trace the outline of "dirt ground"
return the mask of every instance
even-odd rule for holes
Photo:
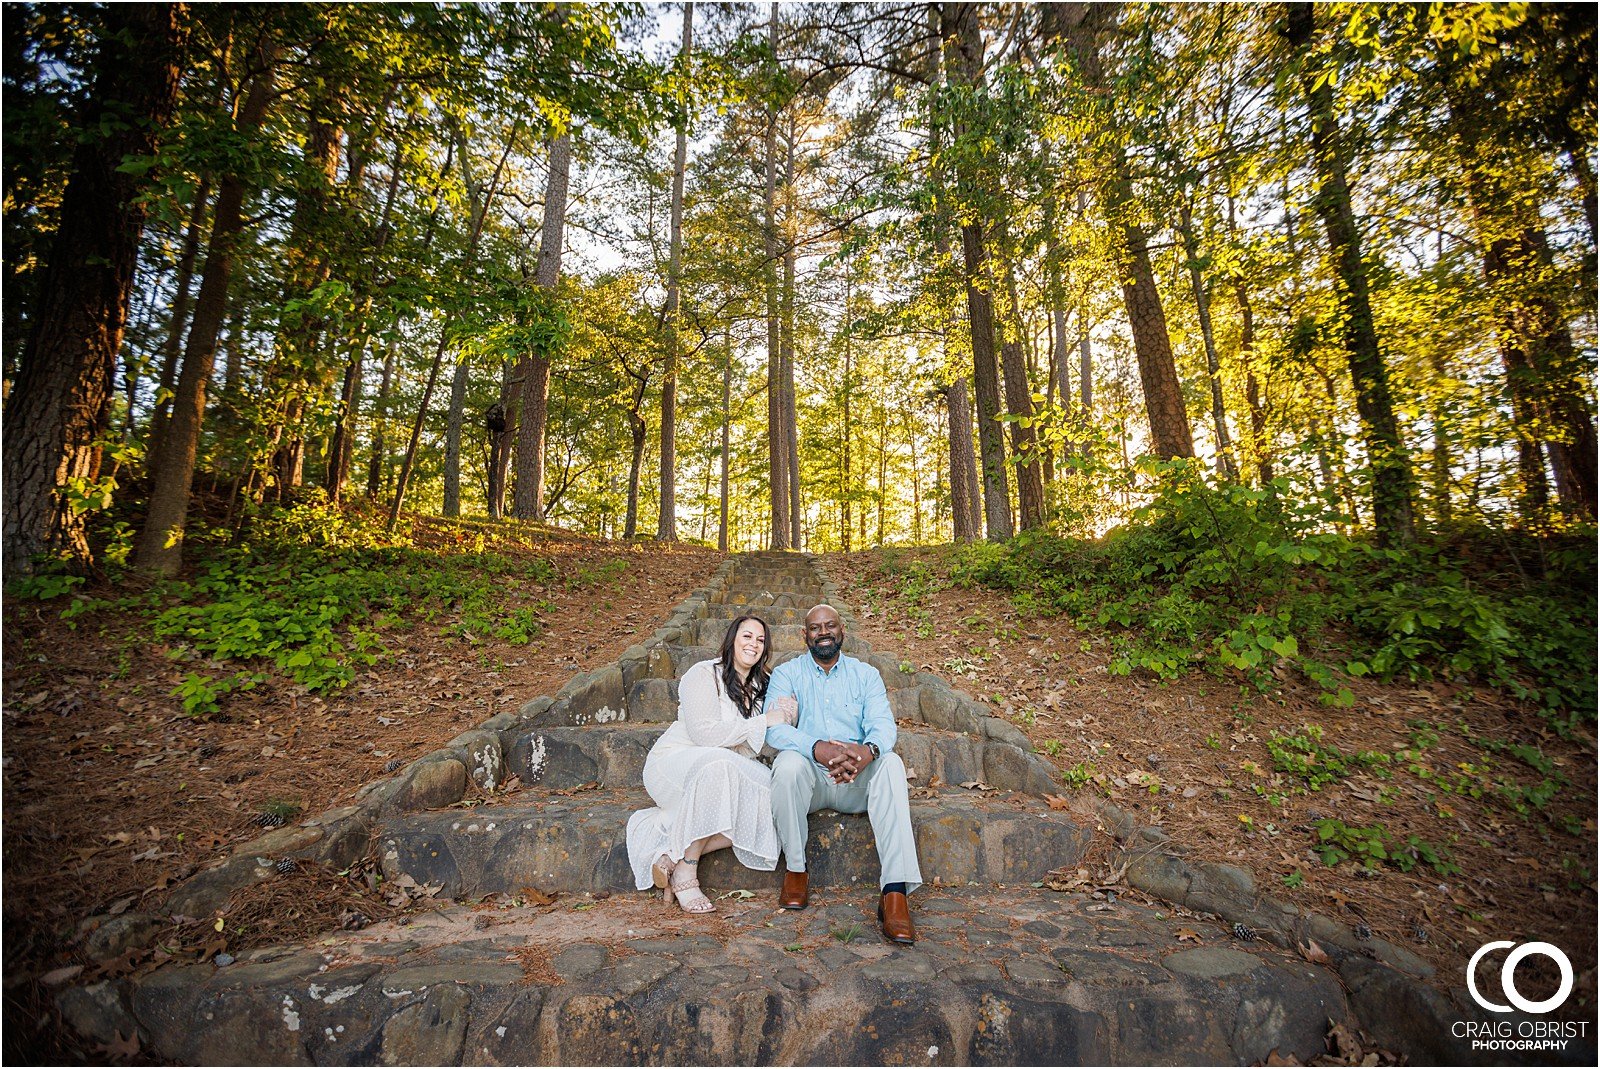
[[[1419,954],[1438,968],[1438,984],[1460,990],[1471,953],[1490,939],[1551,942],[1567,951],[1577,972],[1575,993],[1562,1011],[1593,1019],[1596,953],[1596,750],[1593,734],[1562,741],[1534,715],[1488,689],[1445,683],[1418,685],[1355,681],[1356,703],[1345,710],[1321,705],[1315,686],[1287,675],[1270,695],[1200,671],[1166,684],[1140,672],[1124,678],[1106,672],[1110,651],[1105,638],[1080,633],[1062,618],[1022,618],[997,591],[945,586],[909,606],[874,552],[822,556],[867,641],[942,676],[1016,723],[1065,773],[1088,778],[1076,791],[1098,791],[1192,849],[1197,858],[1234,863],[1253,872],[1262,891],[1371,932]],[[1463,793],[1438,791],[1396,763],[1300,794],[1274,770],[1266,740],[1308,724],[1322,727],[1325,741],[1345,753],[1372,751],[1385,754],[1426,742],[1422,761],[1441,777],[1463,776],[1469,785]],[[1313,848],[1316,821],[1327,816],[1363,827],[1381,823],[1398,843],[1410,835],[1447,850],[1461,873],[1443,876],[1424,863],[1405,874],[1387,866],[1370,876],[1353,860],[1329,867]],[[1570,785],[1543,810],[1518,816],[1490,791],[1472,794],[1492,777],[1531,787],[1542,777],[1509,756],[1488,756],[1467,735],[1536,745]],[[1525,974],[1530,998],[1548,997],[1559,982],[1553,964],[1546,975]],[[915,555],[946,576],[945,550],[900,551]]]
[[[57,984],[154,967],[164,952],[99,963],[83,953],[86,919],[152,909],[165,889],[263,831],[255,821],[272,806],[310,815],[343,803],[392,764],[417,758],[492,715],[558,689],[574,674],[608,662],[655,630],[691,590],[707,581],[723,556],[698,546],[595,541],[551,530],[529,550],[556,566],[551,582],[506,591],[506,610],[546,601],[541,635],[521,647],[491,638],[470,642],[445,634],[450,616],[383,635],[390,652],[341,691],[318,697],[275,675],[251,692],[228,695],[215,716],[190,719],[171,690],[196,666],[168,643],[142,639],[136,621],[102,612],[80,620],[74,630],[60,619],[61,602],[6,601],[4,620],[3,787],[4,821],[4,977],[8,1052],[32,1026],[48,1025],[47,994]],[[358,871],[343,879],[311,871],[239,895],[230,910],[230,926],[247,929],[227,946],[230,951],[323,931],[357,912],[375,920],[398,909],[361,889]],[[208,924],[168,933],[162,944],[205,944]]]
[[[1324,708],[1311,688],[1287,678],[1279,695],[1243,693],[1237,681],[1198,673],[1173,683],[1107,675],[1105,639],[1076,632],[1061,619],[1022,619],[993,591],[937,589],[912,613],[873,553],[822,557],[868,640],[992,703],[1080,784],[1062,791],[1102,792],[1206,858],[1249,867],[1264,890],[1411,948],[1440,967],[1439,983],[1459,988],[1466,958],[1487,939],[1546,940],[1570,951],[1579,974],[1571,1009],[1592,1017],[1595,974],[1595,747],[1591,737],[1566,742],[1539,731],[1539,722],[1491,693],[1466,687],[1360,684],[1353,709]],[[156,949],[98,962],[83,949],[88,919],[151,909],[166,888],[261,832],[257,817],[274,806],[310,814],[348,801],[359,787],[500,711],[556,690],[574,673],[607,662],[650,633],[715,569],[722,555],[699,547],[599,542],[552,531],[528,549],[556,565],[551,582],[507,591],[506,609],[547,601],[542,634],[525,646],[447,636],[448,617],[384,635],[390,652],[343,690],[321,698],[279,678],[225,700],[218,715],[189,719],[171,691],[192,666],[166,644],[143,638],[132,618],[94,616],[69,629],[56,604],[7,600],[3,635],[4,975],[7,1051],[51,1049],[62,1059],[126,1058],[128,1051],[78,1051],[51,1038],[50,995],[65,983],[150,969],[175,956],[219,952],[207,922],[164,933]],[[1413,743],[1417,725],[1439,729],[1425,757],[1442,774],[1486,759],[1461,732],[1537,744],[1571,786],[1545,809],[1522,818],[1488,795],[1436,794],[1414,775],[1359,773],[1318,792],[1295,794],[1273,780],[1266,738],[1309,722],[1341,749],[1389,752]],[[426,904],[380,893],[367,868],[338,875],[307,868],[237,896],[230,907],[228,952],[381,920]],[[1329,814],[1445,846],[1462,873],[1443,878],[1425,865],[1366,877],[1353,862],[1329,868],[1311,849],[1313,821]],[[1509,758],[1496,758],[1494,774],[1532,783],[1538,778]]]

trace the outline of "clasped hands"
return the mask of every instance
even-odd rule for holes
[[[863,743],[843,742],[836,740],[822,740],[815,744],[812,755],[814,760],[824,767],[835,784],[851,783],[874,758],[870,748]]]

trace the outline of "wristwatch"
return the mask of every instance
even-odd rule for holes
[[[870,751],[874,760],[878,759],[881,755],[881,752],[879,748],[875,743],[869,742],[865,744]]]

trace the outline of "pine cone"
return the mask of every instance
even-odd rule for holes
[[[261,813],[253,821],[256,825],[265,829],[280,827],[287,823],[286,818],[280,813],[269,810]]]
[[[1360,922],[1355,926],[1354,933],[1358,939],[1366,940],[1372,938],[1373,932],[1369,925],[1364,922]]]
[[[388,773],[398,770],[405,762],[399,758],[392,758],[383,765],[383,772]]]
[[[289,875],[295,873],[298,869],[297,862],[292,858],[286,857],[279,860],[276,864],[276,871],[282,875]]]
[[[1232,927],[1232,933],[1234,937],[1242,941],[1254,941],[1257,937],[1257,931],[1253,928],[1241,922],[1237,922]]]

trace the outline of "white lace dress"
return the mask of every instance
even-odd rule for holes
[[[632,813],[627,826],[626,843],[638,890],[653,887],[652,865],[663,853],[678,861],[690,843],[719,833],[727,835],[739,862],[752,870],[773,871],[780,851],[770,803],[770,769],[756,759],[765,744],[765,718],[760,710],[744,719],[720,682],[720,661],[707,660],[693,665],[681,680],[678,718],[650,749],[643,770],[643,786],[657,806]]]

